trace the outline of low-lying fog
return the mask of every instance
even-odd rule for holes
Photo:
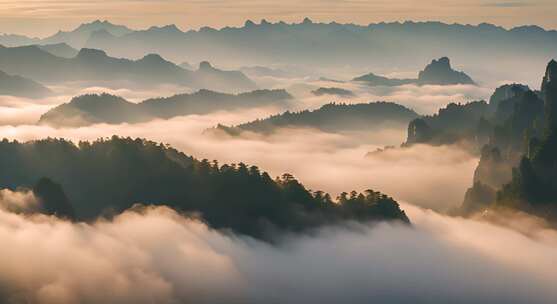
[[[294,129],[282,130],[269,137],[253,136],[238,138],[219,138],[202,132],[218,124],[233,125],[279,113],[280,109],[266,108],[180,117],[168,120],[158,120],[140,124],[98,125],[74,129],[59,129],[34,125],[41,115],[55,105],[69,101],[74,95],[105,92],[118,95],[134,102],[157,96],[168,96],[189,91],[183,88],[169,87],[160,88],[157,92],[122,89],[117,90],[98,87],[80,89],[77,83],[52,88],[59,96],[40,100],[34,100],[11,97],[0,97],[0,136],[21,141],[51,137],[61,137],[75,140],[93,140],[114,135],[140,137],[169,144],[188,154],[198,158],[216,159],[222,163],[234,163],[243,162],[256,165],[276,176],[286,172],[294,174],[310,189],[328,191],[334,196],[343,191],[372,189],[379,190],[395,197],[418,205],[443,211],[461,203],[465,189],[470,186],[473,172],[478,160],[458,147],[440,147],[418,146],[407,149],[388,150],[387,152],[367,154],[385,146],[398,146],[405,141],[407,128],[387,129],[372,133],[365,130],[349,134],[334,134],[308,129]],[[466,102],[489,97],[492,89],[472,86],[419,86],[411,85],[391,88],[383,87],[374,88],[359,84],[301,79],[275,79],[275,84],[267,87],[285,88],[295,96],[297,106],[292,110],[314,109],[331,102],[361,103],[382,100],[397,102],[415,110],[422,115],[433,113],[450,102]],[[353,98],[330,96],[315,96],[310,92],[320,87],[332,86],[348,89],[357,95]]]
[[[138,124],[100,125],[71,129],[33,125],[40,115],[54,105],[68,101],[76,92],[60,88],[61,96],[38,101],[0,96],[0,137],[23,141],[51,137],[62,137],[76,141],[116,135],[138,137],[169,144],[189,155],[231,163],[243,162],[257,165],[274,176],[287,172],[292,173],[310,189],[327,191],[336,196],[342,191],[373,189],[381,191],[400,201],[413,223],[412,227],[384,223],[372,226],[347,223],[343,226],[324,228],[310,235],[291,235],[277,246],[211,230],[197,220],[183,217],[166,208],[133,209],[110,221],[104,220],[89,224],[74,224],[52,218],[13,213],[33,206],[32,193],[0,192],[0,297],[8,300],[46,303],[105,302],[129,303],[178,302],[213,303],[217,302],[280,303],[368,303],[371,298],[376,302],[407,303],[449,302],[454,303],[554,303],[555,298],[557,232],[532,224],[524,231],[508,225],[497,225],[478,220],[447,217],[439,213],[460,204],[478,161],[477,157],[456,146],[433,147],[420,145],[405,149],[390,149],[380,153],[367,154],[388,145],[399,146],[406,138],[406,128],[344,134],[334,134],[308,129],[284,129],[269,137],[250,134],[241,138],[220,137],[202,132],[219,123],[233,125],[278,113],[279,109],[257,109],[181,117]],[[395,88],[372,88],[346,83],[284,81],[280,84],[296,96],[301,108],[315,108],[332,101],[356,103],[382,100],[398,102],[423,114],[433,113],[450,102],[488,98],[493,89],[468,86],[406,86]],[[77,92],[111,92],[134,101],[161,95],[166,96],[177,93],[173,87],[157,93],[125,90],[112,91],[101,88],[91,88]],[[359,96],[351,99],[310,95],[310,91],[321,86],[348,88]],[[515,217],[505,217],[500,222],[511,223]]]
[[[444,303],[553,303],[557,295],[554,285],[557,275],[553,269],[556,262],[557,232],[532,226],[530,236],[481,221],[447,217],[409,205],[402,204],[415,224],[411,226],[383,223],[372,226],[350,223],[341,226],[324,228],[310,235],[291,235],[275,246],[238,236],[224,234],[210,229],[199,221],[181,216],[166,208],[136,208],[118,216],[113,221],[101,221],[91,224],[75,224],[43,216],[27,216],[8,212],[5,207],[31,200],[29,195],[3,191],[0,201],[0,238],[3,248],[0,252],[0,296],[8,302],[69,303],[224,303],[369,303],[370,299],[380,303],[429,303],[433,301]]]
[[[222,163],[245,163],[257,165],[276,177],[286,172],[294,174],[310,189],[326,191],[336,195],[343,191],[374,189],[387,193],[397,198],[435,209],[444,210],[461,202],[465,189],[470,186],[473,172],[478,162],[477,158],[456,147],[440,147],[418,146],[406,149],[397,149],[375,154],[366,155],[386,145],[400,145],[405,139],[406,129],[390,129],[375,133],[333,134],[307,129],[283,130],[267,138],[258,136],[237,138],[218,137],[202,132],[218,123],[236,124],[247,118],[251,120],[266,114],[262,109],[238,113],[221,113],[208,115],[179,117],[168,120],[157,120],[142,124],[98,125],[73,129],[57,129],[45,126],[0,126],[0,133],[2,137],[24,141],[49,137],[65,138],[75,140],[93,140],[114,135],[146,138],[154,141],[167,143],[188,154],[200,158],[215,159]],[[444,191],[438,191],[441,186]]]

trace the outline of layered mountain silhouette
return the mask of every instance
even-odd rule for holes
[[[463,72],[457,71],[452,69],[449,58],[443,57],[433,61],[428,65],[426,66],[424,70],[419,72],[417,79],[394,79],[376,75],[372,73],[358,77],[353,79],[353,81],[363,82],[371,86],[398,86],[407,84],[428,85],[448,85],[465,84],[474,85],[475,83],[470,77]]]
[[[257,87],[253,82],[240,72],[234,71],[224,71],[213,68],[208,62],[203,62],[197,71],[188,71],[170,62],[155,54],[149,54],[138,60],[121,59],[108,56],[104,51],[93,49],[81,49],[74,58],[64,58],[56,56],[38,46],[25,46],[12,48],[0,48],[0,69],[8,73],[19,75],[47,83],[56,83],[68,81],[81,81],[116,86],[122,83],[129,83],[142,86],[154,86],[162,84],[172,84],[186,86],[193,88],[201,88],[225,91],[242,91],[252,90]]]
[[[72,58],[78,55],[79,51],[79,50],[73,48],[67,44],[65,43],[59,43],[57,44],[36,45],[39,47],[39,48],[55,56],[65,58]]]
[[[265,240],[272,240],[280,232],[298,232],[347,220],[360,221],[398,221],[409,224],[408,218],[393,199],[376,191],[343,193],[334,202],[329,194],[320,191],[310,192],[290,174],[274,179],[256,167],[243,164],[223,165],[205,160],[198,160],[165,145],[138,139],[114,137],[93,142],[80,142],[78,146],[64,140],[51,139],[22,143],[5,140],[0,142],[0,188],[31,188],[42,203],[45,213],[67,217],[73,220],[92,220],[100,216],[111,216],[130,208],[139,202],[145,205],[166,205],[183,212],[196,214],[212,228],[229,230]]]
[[[279,115],[272,116],[262,120],[258,120],[233,127],[227,127],[220,124],[214,131],[223,131],[230,135],[238,135],[242,132],[246,131],[265,134],[270,134],[281,128],[313,128],[328,132],[361,131],[369,131],[378,130],[387,127],[395,127],[406,126],[408,122],[419,116],[414,111],[398,104],[385,102],[375,102],[377,103],[359,104],[327,104],[316,110],[311,111],[307,110],[299,112],[292,112],[288,111]]]
[[[23,35],[11,34],[0,34],[0,45],[6,47],[12,47],[37,44],[41,42],[41,39],[37,38],[31,38]]]
[[[200,62],[208,59],[214,62],[224,62],[238,66],[255,65],[272,65],[278,63],[300,64],[322,66],[367,66],[377,68],[390,68],[394,62],[406,68],[419,68],[422,63],[431,59],[432,53],[459,59],[459,63],[470,68],[480,68],[493,65],[494,53],[500,59],[514,64],[497,66],[503,72],[521,71],[545,64],[557,47],[557,32],[533,26],[526,26],[509,29],[489,24],[469,25],[428,22],[381,23],[365,25],[330,23],[315,23],[308,19],[300,23],[288,24],[284,22],[247,22],[241,27],[226,27],[219,29],[204,27],[198,30],[182,31],[173,25],[142,30],[133,30],[98,21],[83,25],[70,32],[62,32],[43,40],[31,38],[0,36],[0,44],[8,46],[19,46],[33,44],[48,44],[64,42],[77,49],[84,47],[105,50],[110,56],[137,59],[151,53],[156,53],[174,62]],[[81,42],[87,37],[87,42]]]
[[[0,71],[0,95],[8,95],[20,97],[35,98],[40,98],[48,96],[52,94],[50,90],[44,86],[30,79],[19,76],[14,75],[10,75],[4,72]]]
[[[554,222],[557,221],[557,79],[557,62],[551,61],[547,67],[540,92],[526,91],[524,86],[517,85],[504,87],[491,98],[498,102],[498,109],[505,108],[504,115],[494,116],[491,121],[493,125],[488,142],[483,148],[480,162],[474,176],[474,184],[467,192],[460,213],[469,214],[487,209],[510,208],[533,214]]]
[[[150,99],[137,103],[130,102],[118,96],[107,94],[101,94],[85,95],[73,98],[70,102],[56,107],[41,116],[39,123],[59,127],[72,127],[88,125],[98,123],[107,123],[111,124],[144,122],[158,118],[166,119],[178,116],[197,114],[205,114],[210,112],[269,106],[286,107],[292,96],[283,90],[260,90],[234,95],[205,90],[201,90],[192,94],[181,94],[170,97]]]
[[[134,32],[125,26],[119,25],[115,25],[107,21],[96,20],[96,21],[80,25],[79,27],[72,31],[67,32],[61,31],[50,37],[43,39],[40,44],[54,44],[65,43],[74,48],[81,49],[90,38],[93,33],[105,32],[116,37],[119,37]]]

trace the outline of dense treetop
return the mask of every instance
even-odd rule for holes
[[[398,104],[387,102],[375,102],[364,104],[355,104],[333,103],[327,104],[316,110],[306,110],[298,112],[292,112],[288,111],[278,115],[274,115],[262,120],[257,120],[239,125],[235,127],[218,126],[217,128],[225,131],[230,134],[235,135],[243,131],[247,131],[268,134],[273,132],[280,128],[313,128],[329,132],[356,131],[371,131],[381,129],[379,128],[405,126],[410,121],[419,116],[414,111]]]
[[[0,188],[34,187],[49,203],[48,213],[72,216],[77,220],[89,220],[101,215],[111,215],[122,211],[137,203],[152,205],[167,205],[181,211],[197,213],[213,228],[227,229],[268,240],[275,231],[299,231],[325,224],[346,220],[399,220],[408,223],[408,218],[392,198],[375,191],[343,193],[334,201],[329,194],[319,191],[311,192],[290,174],[274,179],[257,167],[244,164],[221,165],[205,160],[197,160],[170,147],[141,139],[115,137],[91,142],[81,142],[77,145],[61,139],[51,139],[22,143],[4,140],[0,145]],[[63,187],[64,193],[57,187],[57,183]],[[53,198],[59,198],[58,203],[53,203]],[[65,196],[71,207],[66,203]]]

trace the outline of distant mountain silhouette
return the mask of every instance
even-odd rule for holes
[[[0,34],[0,45],[1,45],[5,47],[14,47],[27,45],[31,45],[35,44],[40,43],[41,39],[37,38],[31,38],[23,35],[9,34]]]
[[[371,86],[399,86],[407,84],[430,85],[446,85],[467,84],[474,85],[475,83],[469,76],[462,72],[456,71],[452,69],[449,58],[443,57],[437,60],[433,60],[429,65],[427,65],[423,71],[419,72],[417,79],[394,79],[376,75],[371,73],[353,79],[353,81],[363,82]]]
[[[237,88],[241,90],[253,90],[257,88],[257,85],[240,71],[226,71],[215,68],[207,61],[204,61],[199,64],[199,68],[195,73],[195,81],[205,84],[212,84],[213,87],[228,87]]]
[[[41,116],[39,123],[60,127],[65,126],[80,126],[98,123],[107,123],[111,124],[144,122],[158,118],[166,119],[177,116],[197,114],[204,114],[217,111],[273,105],[286,107],[292,96],[283,90],[262,90],[234,95],[221,93],[205,90],[201,90],[192,94],[181,94],[166,98],[149,99],[139,103],[132,103],[120,97],[108,94],[92,95],[85,95],[73,98],[70,102],[56,107]]]
[[[220,125],[213,131],[223,131],[231,135],[239,135],[241,132],[246,131],[265,134],[269,134],[281,128],[313,128],[329,132],[358,131],[372,131],[387,127],[398,127],[407,125],[409,121],[419,116],[415,112],[403,106],[394,103],[382,102],[362,104],[327,104],[316,110],[311,111],[307,110],[299,112],[292,112],[288,111],[282,114],[273,116],[262,120],[258,120],[233,127],[228,127]]]
[[[0,48],[0,69],[8,73],[19,75],[47,83],[57,83],[67,81],[82,81],[107,85],[117,86],[121,83],[143,86],[153,86],[163,84],[172,84],[186,86],[193,88],[203,88],[224,91],[243,91],[252,90],[256,87],[253,82],[240,72],[223,71],[213,68],[207,63],[202,64],[200,69],[196,71],[187,71],[155,54],[149,54],[138,60],[121,59],[108,56],[103,50],[82,48],[74,58],[64,58],[55,56],[37,46],[26,46],[13,48]]]
[[[80,25],[78,28],[68,32],[60,31],[54,35],[41,40],[41,44],[54,44],[65,43],[76,49],[80,49],[85,46],[85,44],[93,32],[106,32],[117,37],[133,32],[128,28],[121,25],[115,25],[107,21],[97,20],[93,22]]]
[[[394,62],[400,67],[419,69],[422,63],[431,60],[431,56],[446,56],[450,58],[458,58],[459,64],[473,70],[493,66],[495,56],[513,64],[496,66],[501,73],[516,73],[533,70],[532,67],[544,65],[555,54],[553,50],[557,49],[557,32],[530,26],[526,26],[509,29],[489,24],[469,25],[434,22],[406,22],[380,23],[365,25],[308,22],[309,18],[303,22],[290,24],[283,22],[247,22],[241,27],[225,27],[221,29],[203,27],[198,30],[182,31],[173,25],[132,31],[126,28],[115,30],[109,25],[99,21],[83,26],[87,31],[77,29],[71,32],[80,32],[78,40],[63,34],[37,41],[30,39],[21,44],[9,44],[0,39],[0,43],[10,47],[32,44],[47,44],[65,42],[77,49],[84,47],[105,50],[110,56],[123,58],[138,59],[150,53],[156,53],[174,62],[199,62],[206,60],[239,66],[254,65],[272,66],[278,63],[300,64],[314,66],[346,66],[371,67],[379,69],[392,68]],[[73,45],[88,35],[89,39],[83,44]]]
[[[53,93],[49,89],[38,83],[34,81],[20,76],[10,75],[1,71],[0,72],[0,95],[8,95],[20,97],[35,98],[40,98],[48,96]]]
[[[417,79],[404,79],[388,78],[383,76],[375,75],[374,73],[370,73],[365,75],[354,78],[353,81],[364,82],[368,85],[373,86],[399,86],[407,84],[415,84],[419,83]]]
[[[443,57],[437,60],[433,60],[424,70],[419,73],[418,79],[418,83],[423,84],[449,85],[458,84],[476,84],[469,76],[462,72],[453,70],[451,66],[449,58]]]
[[[355,95],[352,91],[340,88],[332,87],[328,88],[322,87],[318,89],[313,91],[312,90],[312,94],[317,95],[315,96],[331,95],[343,97],[354,97]]]
[[[79,52],[79,50],[73,48],[67,44],[65,43],[57,43],[59,44],[38,45],[39,48],[55,56],[65,58],[72,58],[76,56]]]

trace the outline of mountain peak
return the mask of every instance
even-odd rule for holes
[[[451,68],[450,59],[447,57],[442,57],[436,60],[435,59],[433,60],[432,61],[430,65],[436,65],[442,68],[447,69],[453,69]]]
[[[246,27],[246,28],[255,26],[255,23],[254,22],[250,20],[246,20],[245,25],[244,23],[244,27]]]
[[[97,49],[83,48],[78,52],[77,58],[85,59],[100,58],[108,57],[108,56],[105,51]]]
[[[310,18],[306,17],[303,21],[302,24],[307,25],[309,24],[313,24],[313,22]]]
[[[91,36],[100,37],[114,37],[108,30],[104,28],[100,28],[100,29],[92,31],[91,34]]]
[[[132,30],[122,25],[116,25],[106,20],[103,21],[99,20],[95,20],[94,22],[82,24],[72,32],[77,33],[93,33],[99,31],[104,30],[113,35],[117,36],[121,36],[131,32]]]
[[[93,21],[93,22],[81,24],[77,29],[77,31],[82,30],[93,30],[91,31],[97,30],[103,28],[110,27],[112,27],[117,26],[105,20],[103,21],[96,19],[98,20]]]
[[[109,24],[109,21],[108,23],[105,19],[105,21],[102,21],[98,19],[94,21],[89,24],[98,25],[105,24]]]
[[[467,75],[463,72],[457,71],[452,69],[449,57],[442,57],[433,61],[428,65],[426,66],[424,70],[419,73],[418,79],[419,83],[424,84],[438,84],[442,85],[463,84],[475,84],[475,82]]]
[[[181,30],[174,24],[168,24],[170,25],[166,25],[160,28],[162,29],[162,30],[170,32],[181,32]]]
[[[199,66],[199,70],[212,70],[214,69],[212,65],[211,66],[210,62],[206,61],[201,61],[203,62],[200,62]]]
[[[146,55],[142,58],[145,60],[151,60],[164,61],[164,60],[159,54],[153,53],[151,53]]]
[[[167,61],[158,54],[152,53],[150,54],[148,54],[141,59],[140,60],[140,61],[148,63],[154,63],[158,64],[163,63],[168,63],[168,61]]]
[[[162,32],[169,33],[184,33],[174,24],[168,24],[170,25],[158,26],[153,26],[148,29],[148,31]]]

